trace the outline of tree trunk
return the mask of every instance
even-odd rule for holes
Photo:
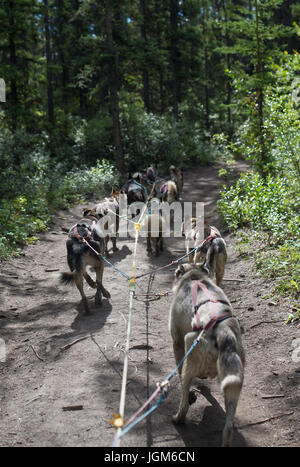
[[[111,112],[113,124],[113,140],[115,148],[115,154],[117,163],[120,170],[124,172],[124,158],[122,144],[122,139],[119,112],[118,83],[117,57],[116,50],[113,37],[113,29],[112,20],[113,16],[112,5],[111,0],[105,0],[106,12],[106,30],[108,47],[110,52],[110,100]]]
[[[178,0],[170,0],[170,25],[171,27],[170,42],[171,64],[173,77],[172,81],[173,99],[173,114],[176,120],[178,120],[178,114],[179,92],[179,87],[178,70],[179,66],[178,57],[178,49],[177,45],[178,35]]]
[[[52,59],[50,39],[49,17],[48,6],[48,0],[43,0],[44,6],[44,15],[45,37],[45,49],[46,53],[47,73],[47,95],[48,117],[48,121],[51,129],[54,127],[54,104],[53,100],[52,71],[51,67],[52,65]]]
[[[231,104],[231,99],[232,95],[231,82],[229,75],[227,78],[226,86],[227,100],[226,98],[227,112],[227,131],[229,138],[229,140],[231,140],[232,134],[232,127]],[[227,5],[228,7],[228,2],[223,1],[223,6],[225,22],[225,39],[226,47],[230,47],[232,44],[229,36],[228,29],[228,15],[230,14],[230,10],[228,10]],[[226,56],[226,65],[228,70],[230,70],[231,64],[231,56],[227,51]]]
[[[256,42],[257,58],[256,56],[257,63],[256,70],[257,78],[260,84],[257,89],[258,120],[258,134],[260,145],[260,159],[258,162],[258,167],[262,176],[265,176],[267,169],[267,165],[264,136],[264,126],[263,103],[264,99],[263,82],[263,66],[261,52],[261,44],[259,28],[259,19],[258,4],[257,0],[255,0],[255,13],[256,27],[255,31],[256,37]]]
[[[67,38],[65,33],[63,29],[64,24],[67,24],[68,20],[65,13],[64,6],[64,0],[58,0],[58,13],[59,19],[58,23],[59,41],[60,41],[59,48],[59,55],[62,73],[61,71],[62,100],[62,107],[67,114],[69,110],[69,95],[67,87],[69,83],[69,73],[66,59],[67,55],[65,52],[65,42]]]
[[[150,112],[150,108],[149,87],[149,75],[146,63],[147,61],[145,56],[147,49],[147,41],[146,20],[147,22],[146,4],[145,0],[140,0],[140,11],[142,16],[141,33],[142,39],[143,37],[144,56],[142,68],[143,93],[143,99],[145,107],[147,112]]]
[[[204,54],[205,80],[205,84],[204,88],[205,92],[205,126],[207,131],[209,131],[210,126],[210,122],[209,118],[210,114],[210,110],[209,91],[209,81],[208,66],[207,49],[205,45],[204,50]]]
[[[15,22],[13,14],[14,10],[14,2],[11,0],[8,3],[8,7],[9,27],[10,25],[9,34],[9,60],[12,67],[11,80],[10,78],[11,98],[10,100],[11,104],[11,119],[12,121],[11,126],[13,131],[17,130],[16,129],[17,119],[18,95],[17,89],[16,70],[17,64],[16,47],[14,39],[15,27]]]

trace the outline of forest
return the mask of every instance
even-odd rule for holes
[[[300,64],[299,60],[300,6],[296,0],[121,0],[0,0],[0,74],[4,97],[0,103],[0,259],[5,260],[19,253],[22,246],[38,241],[37,233],[47,230],[55,210],[68,207],[92,195],[101,196],[113,185],[120,186],[132,171],[142,170],[151,162],[162,174],[172,163],[184,168],[225,162],[219,173],[223,186],[217,209],[230,230],[237,233],[240,252],[252,249],[259,272],[269,278],[276,278],[276,292],[299,298],[299,177],[300,173],[299,146]],[[248,170],[237,179],[233,177],[235,160],[247,161]]]

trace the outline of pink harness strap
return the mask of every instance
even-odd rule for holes
[[[167,192],[168,190],[168,184],[167,182],[165,183],[161,186],[161,194],[163,194]]]
[[[88,233],[86,237],[82,237],[78,232],[77,225],[76,223],[70,230],[73,230],[73,233],[68,235],[71,237],[74,237],[78,239],[80,241],[85,241],[86,243],[86,239],[90,239],[92,235],[92,233],[96,224],[93,220],[92,226],[91,224],[91,229],[88,229]]]
[[[216,238],[218,238],[221,236],[213,229],[214,228],[210,226],[210,235],[207,237],[202,241],[198,243],[198,242],[194,245],[200,248],[205,244],[210,242],[211,241]]]
[[[203,329],[206,331],[208,331],[214,327],[216,323],[223,319],[231,316],[231,313],[228,311],[222,311],[216,312],[216,303],[219,303],[219,301],[215,299],[211,293],[203,283],[199,280],[192,280],[192,296],[196,323],[193,327],[194,330]],[[198,312],[199,306],[197,305],[198,291],[198,286],[200,287],[208,298],[210,303],[209,318],[208,322],[205,326],[203,323]]]

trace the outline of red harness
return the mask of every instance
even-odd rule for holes
[[[160,193],[163,194],[167,193],[168,189],[168,183],[166,183],[168,182],[164,183],[161,187]]]
[[[198,242],[194,245],[197,246],[199,248],[200,248],[207,243],[211,242],[213,239],[218,238],[221,236],[212,228],[211,227],[210,234],[210,235],[204,239],[204,240],[199,243]]]
[[[91,238],[91,237],[96,224],[96,223],[94,220],[93,222],[90,229],[88,229],[88,233],[87,236],[83,237],[78,233],[77,224],[74,225],[70,230],[70,232],[73,231],[71,234],[69,232],[69,237],[74,237],[81,242],[87,243],[85,242]]]
[[[231,311],[227,310],[222,311],[222,310],[216,311],[216,303],[220,303],[220,301],[216,300],[211,293],[203,283],[199,280],[192,280],[192,294],[193,302],[195,317],[195,321],[196,321],[193,325],[193,330],[199,330],[203,329],[207,331],[211,330],[215,325],[217,323],[223,320],[232,316]],[[198,291],[198,286],[200,287],[208,298],[210,303],[210,309],[206,316],[201,318],[198,311],[202,304],[197,305]]]

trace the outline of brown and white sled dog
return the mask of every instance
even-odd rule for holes
[[[98,221],[99,219],[105,234],[105,255],[109,257],[108,243],[111,239],[113,252],[118,250],[117,244],[116,244],[119,227],[119,198],[120,192],[116,190],[112,190],[112,193],[110,197],[107,197],[91,208],[83,208],[83,216],[90,219]]]
[[[152,254],[152,246],[157,257],[164,250],[163,238],[166,231],[166,227],[161,208],[161,204],[158,198],[152,198],[147,204],[146,210],[144,203],[134,203],[128,207],[128,212],[129,218],[131,217],[137,222],[141,223],[141,230],[140,232],[142,237],[146,238],[147,244],[147,251],[148,255]]]
[[[227,256],[226,244],[219,231],[216,227],[209,225],[207,221],[204,221],[204,229],[201,223],[201,217],[193,217],[190,221],[183,224],[182,231],[186,239],[186,253],[188,253],[198,246],[197,250],[189,255],[189,262],[196,264],[203,261],[209,272],[209,277],[211,278],[216,277],[216,284],[220,287],[224,275]]]
[[[158,198],[152,198],[150,202],[148,202],[148,210],[147,215],[143,223],[142,228],[142,233],[146,231],[147,243],[147,252],[149,256],[152,252],[152,245],[156,256],[159,256],[160,252],[162,252],[164,248],[163,240],[164,236],[166,230],[165,221],[162,214],[161,204]]]
[[[177,364],[181,361],[200,333],[201,327],[205,329],[198,343],[179,368],[179,373],[182,389],[181,400],[177,413],[173,417],[174,423],[183,423],[189,408],[189,390],[194,377],[205,378],[218,376],[224,396],[226,417],[222,440],[222,446],[232,446],[233,422],[243,382],[244,364],[244,352],[241,340],[241,334],[238,319],[232,315],[232,308],[224,292],[209,279],[206,270],[202,266],[186,263],[178,267],[175,273],[175,280],[173,285],[174,297],[169,314],[169,330],[172,335],[174,355]]]
[[[178,201],[179,199],[177,187],[175,182],[171,180],[167,181],[156,182],[155,186],[155,195],[160,201],[165,202],[171,204],[175,201]]]
[[[193,251],[198,243],[199,245],[203,239],[203,235],[202,217],[192,217],[192,218],[182,223],[182,233],[185,238],[186,254],[189,254],[188,259],[190,263],[194,262],[195,251]]]
[[[99,224],[89,219],[82,219],[69,230],[69,237],[66,242],[67,252],[67,261],[71,272],[62,272],[60,275],[60,282],[67,285],[76,285],[81,295],[84,307],[85,313],[89,313],[89,307],[87,298],[84,292],[84,288],[83,277],[92,288],[96,288],[95,305],[101,305],[102,299],[102,293],[105,298],[110,298],[110,293],[104,287],[102,282],[104,267],[104,262],[101,256],[105,251],[105,243],[104,236]],[[90,277],[86,270],[87,266],[92,266],[96,272],[96,282]],[[82,240],[84,239],[90,246],[89,246]]]
[[[175,182],[177,188],[179,199],[182,199],[183,183],[183,177],[182,170],[178,167],[173,166],[175,165],[171,165],[169,168],[171,179],[172,180]]]

